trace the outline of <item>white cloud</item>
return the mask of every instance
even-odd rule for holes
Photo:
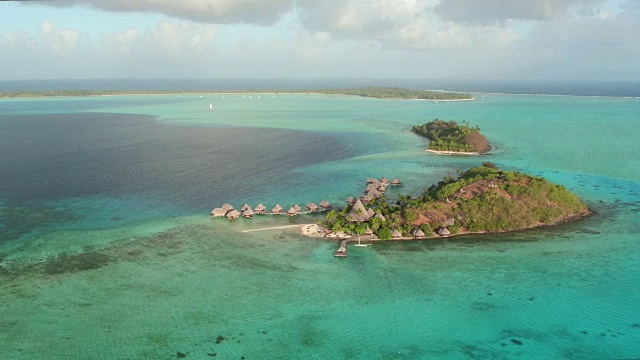
[[[164,14],[170,17],[179,18],[198,22],[216,24],[243,23],[258,24],[262,25],[275,23],[288,11],[293,7],[294,0],[60,0],[58,1],[38,1],[39,4],[55,6],[66,6],[83,5],[103,10],[119,12],[147,12]]]
[[[508,20],[535,20],[542,21],[556,19],[563,17],[572,11],[583,13],[592,11],[599,5],[606,2],[603,0],[488,0],[441,0],[433,10],[442,20],[460,22],[489,24],[502,23]]]
[[[55,53],[62,54],[70,54],[75,51],[79,43],[82,34],[78,31],[70,29],[58,29],[52,21],[45,21],[42,25],[42,33],[45,41]]]

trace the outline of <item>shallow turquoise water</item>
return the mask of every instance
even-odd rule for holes
[[[2,100],[0,115],[77,114],[77,122],[55,122],[46,116],[30,119],[30,131],[2,118],[4,154],[11,139],[21,138],[23,149],[37,147],[34,138],[17,134],[50,133],[50,128],[73,133],[81,127],[88,143],[68,141],[41,153],[57,155],[49,160],[36,154],[24,161],[37,167],[19,167],[5,158],[9,170],[1,188],[3,239],[0,243],[0,262],[15,275],[1,274],[0,358],[109,359],[171,359],[181,352],[189,358],[256,359],[463,359],[484,358],[579,359],[630,358],[640,357],[640,224],[639,99],[489,95],[481,94],[472,102],[420,102],[303,95],[247,95],[102,97],[81,99]],[[240,233],[241,229],[310,222],[309,218],[284,219],[264,218],[232,223],[208,218],[210,209],[225,202],[291,206],[324,199],[337,203],[361,191],[363,181],[372,176],[399,177],[407,184],[401,191],[415,194],[457,169],[474,166],[483,160],[548,178],[579,194],[598,214],[575,224],[519,233],[424,242],[384,243],[365,248],[349,248],[349,259],[333,259],[334,243],[303,238],[293,230]],[[422,152],[427,142],[407,131],[411,126],[434,118],[468,120],[480,126],[495,148],[489,157],[439,157]],[[37,170],[42,187],[14,179]],[[122,118],[114,125],[117,114],[143,114],[159,120]],[[75,176],[46,167],[64,163]],[[120,160],[92,158],[92,149]],[[56,189],[27,196],[53,183]],[[66,188],[64,179],[76,181]]]

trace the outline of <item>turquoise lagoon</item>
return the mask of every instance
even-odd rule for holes
[[[477,94],[474,102],[440,102],[381,100],[339,96],[215,94],[209,95],[126,96],[46,99],[0,100],[0,310],[0,359],[173,359],[181,352],[189,359],[605,359],[640,358],[640,114],[640,98],[532,96]],[[381,243],[365,248],[349,248],[349,259],[332,258],[336,243],[305,238],[291,229],[241,233],[245,229],[312,222],[314,217],[242,219],[233,223],[208,217],[209,210],[226,202],[291,206],[325,199],[340,205],[347,196],[359,194],[367,177],[398,177],[407,184],[394,192],[415,195],[444,176],[489,160],[504,168],[543,176],[579,194],[597,214],[573,224],[516,233],[419,242]],[[440,157],[423,152],[427,142],[409,132],[411,126],[436,118],[462,120],[479,125],[495,147],[487,157]]]

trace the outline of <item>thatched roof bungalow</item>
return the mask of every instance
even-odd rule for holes
[[[214,208],[211,212],[211,216],[214,217],[221,217],[225,216],[227,212],[225,209],[221,208]]]
[[[301,211],[301,207],[299,205],[295,204],[292,206],[292,210],[293,208],[296,212],[300,212]]]
[[[377,179],[373,178],[369,178],[368,180],[367,178],[367,183],[370,184],[377,184],[380,182]]]
[[[287,215],[290,216],[295,216],[299,214],[299,213],[293,206],[287,211]]]
[[[248,208],[250,208],[250,206],[249,205],[245,203],[241,208],[240,211],[243,212]]]
[[[266,207],[261,203],[254,209],[254,213],[257,214],[264,214],[266,210]]]
[[[365,203],[370,203],[374,198],[374,197],[368,194],[365,194],[360,197],[358,201],[360,201],[360,200]]]
[[[242,212],[242,215],[246,218],[252,218],[254,214],[254,212],[250,207],[248,208]]]
[[[435,231],[441,236],[447,236],[451,234],[449,230],[446,227],[442,226]]]
[[[425,237],[425,233],[419,228],[415,228],[412,233],[415,238],[423,238]]]
[[[383,177],[380,178],[380,182],[383,184],[385,184],[389,183],[388,179],[387,178],[383,176]]]
[[[240,212],[234,209],[234,210],[229,211],[226,215],[226,217],[230,219],[230,220],[234,220],[238,218],[241,214]]]
[[[369,235],[373,235],[373,232],[370,227],[367,227],[364,232],[364,235],[371,236]]]
[[[221,207],[227,211],[235,210],[233,209],[235,208],[231,205],[227,203],[226,203]]]
[[[402,233],[396,229],[393,229],[392,233],[391,234],[391,238],[394,239],[398,239],[402,238]]]
[[[308,210],[314,212],[318,210],[318,205],[316,205],[316,204],[312,202],[308,204],[307,203],[306,207]]]
[[[351,197],[347,198],[347,203],[352,204],[354,204],[355,203],[357,199],[354,197]]]
[[[331,207],[330,203],[324,200],[319,203],[320,207],[325,208],[323,209],[327,209],[331,208]]]
[[[272,213],[281,213],[283,209],[283,207],[281,205],[277,204],[276,206],[272,208]]]
[[[370,190],[367,195],[368,195],[373,198],[380,198],[382,195],[382,193],[376,189],[372,189],[374,190]]]
[[[398,179],[393,179],[390,184],[393,186],[398,186],[402,185],[402,182]]]
[[[358,199],[349,212],[345,217],[346,220],[352,222],[363,222],[368,221],[371,217],[368,211],[364,206],[362,202]]]

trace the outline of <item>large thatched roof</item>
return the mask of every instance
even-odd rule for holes
[[[440,235],[442,236],[446,236],[451,234],[449,230],[446,227],[442,226],[438,228],[436,232]]]
[[[243,211],[242,215],[246,217],[250,217],[253,216],[254,212],[250,207],[248,208],[244,211]]]
[[[221,207],[224,209],[228,211],[230,211],[234,209],[235,208],[231,205],[227,203],[226,203]]]
[[[324,200],[320,202],[319,205],[324,208],[328,208],[331,207],[330,203],[326,201],[324,201]]]
[[[224,216],[227,212],[225,209],[221,208],[215,208],[211,211],[211,215],[215,217],[220,216]]]
[[[312,203],[307,204],[306,207],[308,209],[311,211],[316,211],[318,209],[318,205],[314,204],[316,203],[310,202]]]
[[[273,209],[272,207],[272,212],[277,213],[281,212],[283,209],[283,207],[281,205],[277,204]]]
[[[373,233],[373,231],[369,228],[371,227],[367,227],[364,232],[364,235],[372,235]]]
[[[239,217],[241,215],[239,211],[235,210],[230,210],[232,211],[228,212],[226,216],[231,219],[233,219]]]
[[[250,208],[250,207],[249,205],[245,203],[241,208],[240,211],[244,211],[248,208]]]
[[[295,204],[291,207],[297,212],[301,211],[301,207],[299,205]]]
[[[349,212],[345,217],[346,221],[361,222],[368,221],[371,217],[368,211],[364,206],[362,202],[358,199]]]
[[[256,206],[255,211],[265,211],[266,209],[266,208],[261,202],[260,204]]]
[[[298,213],[298,212],[294,207],[293,205],[287,212],[288,215],[297,215]]]
[[[392,234],[391,232],[391,237],[394,238],[398,238],[402,237],[402,233],[396,229],[393,229]]]

